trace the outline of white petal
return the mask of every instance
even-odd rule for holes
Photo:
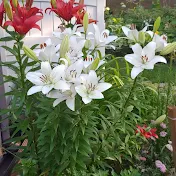
[[[142,48],[138,43],[136,44],[131,47],[134,53],[135,54],[141,57],[142,52]]]
[[[41,71],[44,75],[49,76],[51,72],[52,71],[51,66],[49,62],[42,62],[41,65]]]
[[[78,85],[80,86],[76,86],[75,89],[78,94],[82,97],[85,98],[83,97],[87,97],[87,90],[85,86],[83,85]]]
[[[43,52],[45,51],[41,51],[39,54],[38,59],[45,62],[45,61],[49,61],[49,59],[45,53]]]
[[[88,81],[94,85],[97,85],[98,83],[98,78],[96,72],[93,70],[92,69],[89,73],[88,78],[89,80]]]
[[[52,42],[50,38],[45,41],[45,42],[47,46],[52,45]]]
[[[45,85],[44,87],[43,85],[42,92],[43,94],[47,94],[52,90],[54,86],[52,85]]]
[[[46,76],[39,72],[28,72],[26,76],[27,79],[34,84],[40,86],[44,85],[44,84],[41,79],[41,77]]]
[[[108,44],[117,39],[117,36],[109,36],[106,40],[105,44]]]
[[[148,26],[146,26],[140,31],[145,32],[146,32],[148,28]]]
[[[57,99],[63,97],[63,93],[62,95],[61,92],[58,90],[54,90],[50,92],[48,93],[50,94],[47,94],[48,99],[49,98],[53,98]]]
[[[129,54],[125,56],[125,60],[135,66],[138,67],[142,65],[142,60],[140,56],[135,54]]]
[[[34,86],[32,87],[28,90],[27,95],[31,95],[36,93],[42,91],[43,86]]]
[[[62,90],[70,90],[70,84],[65,82],[66,81],[61,80],[57,82],[54,86],[55,89]]]
[[[149,62],[147,62],[146,67],[146,69],[153,69],[155,64],[159,62],[166,63],[167,63],[166,59],[164,57],[160,56],[156,56]]]
[[[90,103],[92,100],[92,99],[88,97],[84,97],[83,99],[82,97],[82,101],[86,104]]]
[[[67,107],[73,111],[75,111],[75,97],[73,98],[67,99],[66,102]]]
[[[146,55],[148,57],[149,61],[153,59],[155,55],[156,43],[155,42],[151,42],[149,43],[143,48],[142,55],[145,56]]]
[[[104,98],[103,94],[99,91],[97,90],[92,91],[89,95],[89,98],[94,99],[103,99]]]
[[[53,103],[53,107],[57,106],[57,105],[67,99],[64,98],[66,97],[61,97],[63,98],[56,99]]]
[[[130,32],[131,30],[130,29],[124,26],[123,25],[122,29],[125,35],[128,37],[129,30]]]
[[[153,31],[147,31],[147,32],[151,37],[152,39],[154,34]]]
[[[52,79],[53,83],[55,83],[61,79],[61,77],[63,77],[65,73],[66,66],[64,65],[59,65],[55,67],[52,71],[50,75],[51,79]]]
[[[111,87],[113,86],[109,83],[99,83],[96,88],[98,91],[103,92],[107,90]]]
[[[143,71],[144,69],[140,67],[133,67],[132,72],[131,70],[131,75],[132,79],[135,79],[137,75]]]
[[[128,32],[128,38],[136,42],[138,41],[138,38],[139,32],[135,29]]]

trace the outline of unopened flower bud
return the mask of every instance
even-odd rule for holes
[[[52,0],[50,1],[52,6],[52,7],[57,8],[57,5],[56,0]]]
[[[8,0],[4,0],[4,7],[7,15],[10,20],[14,19],[13,18],[13,15],[12,10],[9,3],[8,4]]]
[[[17,8],[18,4],[18,0],[12,0],[12,3],[15,8]]]
[[[65,56],[69,49],[69,36],[67,35],[65,35],[62,41],[60,48],[60,56],[61,58],[65,58]]]
[[[84,14],[83,21],[84,32],[87,33],[87,32],[89,21],[88,13],[87,12]]]
[[[99,64],[100,60],[100,58],[96,58],[91,65],[90,70],[96,70]]]
[[[23,46],[23,50],[26,55],[30,58],[35,61],[38,61],[38,59],[36,55],[33,50],[27,47],[28,46]]]
[[[159,117],[155,120],[155,124],[160,124],[165,120],[166,116],[167,115],[163,115]]]
[[[157,32],[160,26],[161,22],[161,17],[158,17],[155,22],[154,25],[153,31],[154,33]]]
[[[139,37],[139,42],[142,44],[146,43],[145,42],[145,33],[142,31],[140,31],[139,34],[138,39]]]
[[[172,42],[174,43],[169,43],[161,52],[160,54],[163,55],[167,55],[175,51],[173,50],[176,50],[176,42]]]

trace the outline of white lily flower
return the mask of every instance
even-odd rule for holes
[[[155,42],[149,42],[143,49],[138,43],[132,46],[132,51],[133,49],[134,54],[129,54],[125,56],[125,60],[135,66],[133,68],[131,74],[132,79],[133,79],[140,73],[145,69],[153,69],[155,64],[159,62],[166,63],[167,63],[166,59],[164,57],[160,56],[155,56],[156,44]]]
[[[95,46],[93,47],[98,48],[99,48],[108,46],[113,48],[115,51],[115,47],[112,45],[107,45],[117,39],[117,36],[112,36],[108,35],[110,34],[109,30],[106,29],[104,30],[100,33],[100,31],[99,27],[95,24],[93,24],[95,31],[94,37],[95,41],[93,42],[95,42]],[[89,33],[89,35],[91,34],[93,33]]]
[[[65,71],[65,75],[64,79],[69,82],[76,83],[76,84],[80,82],[80,79],[79,78],[82,72],[83,68],[83,60],[81,59],[75,62],[69,66],[67,68]]]
[[[82,83],[83,84],[75,87],[77,93],[82,97],[82,101],[86,104],[90,103],[93,99],[103,99],[104,97],[102,93],[103,92],[110,88],[112,85],[108,83],[99,83],[99,81],[95,71],[91,70],[88,75],[82,75],[81,77]]]
[[[87,58],[84,59],[84,68],[83,69],[84,73],[88,73],[89,72],[91,67],[93,63],[96,58],[95,58],[91,55],[87,55]],[[96,67],[96,71],[100,66],[104,64],[106,62],[104,60],[100,60],[100,61],[97,68]]]
[[[67,52],[66,56],[70,59],[71,63],[73,63],[79,59],[81,59],[83,57],[83,53],[82,50],[85,44],[85,40],[81,40],[78,42],[76,37],[75,36],[71,36],[73,37],[70,37],[69,44],[70,47],[68,52]]]
[[[28,91],[27,95],[31,95],[38,92],[42,91],[43,94],[48,94],[53,88],[56,89],[65,91],[70,89],[70,85],[63,80],[62,79],[63,75],[64,77],[65,69],[65,65],[59,65],[52,69],[49,62],[42,62],[41,64],[41,68],[40,72],[28,72],[26,76],[27,79],[34,84],[36,85],[32,87],[28,90]]]
[[[123,26],[122,29],[124,33],[128,39],[134,41],[134,42],[138,42],[139,38],[139,33],[139,32],[141,32],[136,29],[132,29],[132,30],[129,28],[125,26]],[[145,32],[146,32],[148,27],[149,26],[146,26],[140,31]]]
[[[43,61],[47,61],[51,63],[53,61],[58,62],[59,58],[59,54],[58,52],[60,48],[60,44],[59,43],[56,47],[52,42],[51,39],[48,39],[45,43],[40,45],[41,49],[38,49],[34,50],[34,51],[38,57],[39,60]]]
[[[147,33],[154,39],[152,41],[156,43],[156,52],[159,52],[163,50],[165,46],[166,47],[168,45],[167,41],[167,37],[168,36],[164,35],[161,36],[157,34],[152,32],[153,31],[148,31]]]
[[[77,26],[76,25],[72,28],[74,29],[69,28],[65,28],[64,31],[60,32],[61,31],[57,32],[53,32],[53,35],[58,38],[62,40],[66,35],[70,37],[74,36],[81,37],[82,36],[80,32],[78,31],[77,30]]]
[[[66,103],[67,107],[73,111],[75,111],[75,100],[76,92],[74,86],[71,86],[70,90],[65,91],[63,92],[56,90],[51,91],[47,96],[47,97],[56,99],[53,104],[53,107],[57,106],[60,103],[66,100]]]

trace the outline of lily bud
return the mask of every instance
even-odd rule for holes
[[[157,32],[160,26],[161,22],[161,17],[158,17],[155,22],[154,25],[153,31],[154,33]]]
[[[87,39],[85,43],[85,48],[88,49],[91,47],[91,41]]]
[[[36,55],[33,50],[32,50],[26,46],[23,46],[23,50],[26,55],[30,58],[35,61],[38,61],[38,59]]]
[[[18,4],[18,0],[12,0],[12,3],[15,8],[17,8]]]
[[[159,53],[162,55],[167,55],[171,53],[175,50],[176,50],[176,42],[172,42],[174,43],[170,43]]]
[[[154,124],[160,124],[165,120],[166,116],[167,115],[163,115],[161,116],[155,120]]]
[[[90,70],[96,70],[99,64],[100,60],[100,58],[96,58],[91,65]]]
[[[52,6],[55,8],[57,8],[57,5],[56,0],[52,0],[50,1]]]
[[[69,49],[69,36],[66,35],[62,41],[60,48],[60,56],[61,58],[65,58],[65,56]]]
[[[145,33],[142,31],[140,31],[139,34],[138,39],[139,37],[139,42],[143,44],[145,43]]]
[[[7,15],[10,20],[14,19],[13,18],[13,15],[12,10],[9,3],[8,4],[8,0],[4,0],[4,7]]]
[[[87,32],[89,21],[88,13],[87,12],[84,14],[83,21],[84,32],[87,33]]]

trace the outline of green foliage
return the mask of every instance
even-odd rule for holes
[[[130,168],[129,170],[124,169],[126,170],[121,171],[120,176],[141,176],[140,172],[138,170],[131,167]]]

